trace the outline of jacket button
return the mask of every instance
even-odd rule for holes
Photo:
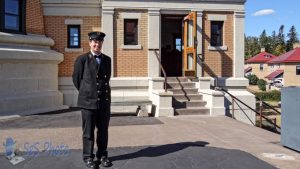
[[[107,85],[107,83],[104,84]]]
[[[96,99],[99,101],[100,101],[100,98]]]
[[[97,83],[97,86],[99,86],[99,83]]]
[[[99,77],[97,74],[96,78],[98,79]]]
[[[106,78],[106,75],[103,76]]]
[[[98,93],[100,93],[99,89],[97,92]]]
[[[108,99],[105,100],[108,101]]]
[[[108,93],[108,90],[106,90],[106,93]]]

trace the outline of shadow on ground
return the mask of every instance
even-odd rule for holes
[[[0,120],[0,128],[4,130],[5,129],[30,129],[53,128],[60,128],[77,127],[81,127],[81,111],[58,111],[56,112],[52,112],[44,114],[40,114],[27,116],[17,117],[9,119],[4,119]],[[118,116],[112,115],[110,122],[110,126],[115,126],[138,125],[144,125],[163,124],[161,121],[154,117],[147,117],[125,116]]]
[[[109,148],[109,154],[113,164],[112,169],[191,169],[247,169],[256,169],[260,168],[265,169],[276,169],[273,166],[255,157],[248,153],[239,150],[235,150],[211,147],[205,146],[209,143],[200,141],[198,142],[185,142],[155,146],[127,147]],[[2,155],[0,157],[0,169],[41,169],[39,168],[47,169],[82,169],[86,168],[81,159],[81,150],[71,150],[67,156],[51,156],[49,152],[45,152],[39,153],[39,155],[34,157],[24,156],[26,160],[14,166]]]

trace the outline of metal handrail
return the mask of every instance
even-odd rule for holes
[[[160,66],[160,70],[163,72],[164,78],[164,87],[166,93],[167,91],[167,78],[165,70],[162,65],[161,62],[161,60],[158,53],[157,54],[158,49],[152,49],[154,52],[158,61]]]
[[[272,122],[271,120],[266,117],[262,115],[262,113],[260,113],[255,110],[246,104],[236,97],[234,96],[224,89],[220,87],[219,88],[217,83],[218,81],[216,78],[216,86],[218,86],[214,88],[217,90],[221,90],[223,91],[232,97],[233,113],[233,117],[234,115],[234,101],[235,103],[234,99],[235,99],[247,107],[251,110],[253,111],[261,117],[259,118],[262,119],[263,118],[267,121],[272,124],[277,128],[281,129],[282,128],[277,125],[277,124]],[[263,104],[269,106],[267,107],[271,107],[270,105],[265,102],[261,101],[262,103]],[[207,64],[204,62],[202,62],[204,66],[207,66],[205,67],[209,68]],[[214,75],[212,76],[217,78],[217,76],[214,72],[210,72]],[[275,110],[277,113],[281,114],[280,112],[273,108],[271,109]],[[260,121],[260,127],[262,123],[262,122],[261,119]],[[260,99],[256,97],[259,101]],[[260,111],[262,112],[262,110]]]
[[[255,97],[256,99],[262,102],[262,104],[273,110],[280,115],[282,115],[280,114],[282,113],[277,110],[272,106],[268,104],[268,103],[257,97]],[[253,90],[249,89],[246,89],[252,93],[255,93]]]
[[[280,127],[275,123],[260,113],[255,110],[239,99],[224,89],[220,87],[217,87],[214,89],[219,90],[220,90],[226,93],[233,98],[238,101],[245,106],[256,113],[257,114],[259,115],[267,121],[275,126],[277,126],[275,127],[281,129],[281,127]]]

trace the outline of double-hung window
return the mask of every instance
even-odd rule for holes
[[[138,45],[138,19],[125,19],[124,22],[124,45]]]
[[[223,46],[223,21],[211,21],[211,46]]]
[[[79,48],[81,47],[80,38],[80,25],[68,25],[68,48]]]
[[[300,66],[296,66],[296,75],[300,75]]]
[[[1,0],[0,3],[0,31],[14,33],[25,33],[25,0]]]

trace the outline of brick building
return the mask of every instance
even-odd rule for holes
[[[51,76],[55,82],[56,88],[50,89],[63,96],[63,103],[58,103],[57,108],[62,105],[75,106],[77,92],[73,86],[71,79],[74,61],[77,56],[89,50],[87,33],[91,31],[102,31],[106,33],[103,52],[112,58],[112,68],[113,74],[111,85],[113,89],[126,88],[126,92],[117,90],[112,95],[123,95],[142,96],[151,100],[153,105],[156,101],[152,99],[157,96],[165,99],[165,95],[161,94],[161,84],[163,76],[160,69],[159,61],[165,69],[168,77],[191,77],[200,93],[206,93],[207,105],[212,115],[218,109],[223,115],[225,109],[230,109],[230,99],[220,93],[215,95],[216,91],[211,90],[217,85],[233,92],[238,97],[254,104],[254,96],[245,91],[248,82],[244,77],[243,69],[244,63],[244,8],[245,0],[216,0],[212,2],[207,0],[166,0],[162,1],[152,0],[142,1],[127,0],[34,0],[30,1],[18,0],[20,6],[27,10],[16,15],[21,20],[17,24],[21,25],[17,31],[11,31],[5,28],[4,24],[12,24],[7,21],[1,24],[1,37],[17,39],[21,37],[29,41],[25,42],[0,41],[7,44],[13,43],[23,47],[23,44],[32,44],[33,37],[47,44],[33,42],[42,50],[49,50],[59,58],[51,62],[53,68]],[[156,111],[164,110],[172,114],[173,108],[169,106],[155,105],[162,108]],[[5,16],[11,15],[9,7],[2,6]],[[219,104],[214,103],[213,99],[222,96],[223,100]],[[1,65],[8,64],[5,59],[0,58]],[[156,50],[161,61],[156,58]],[[13,110],[8,108],[7,112],[13,112]],[[130,91],[129,89],[139,89]],[[10,3],[10,0],[4,2]]]

